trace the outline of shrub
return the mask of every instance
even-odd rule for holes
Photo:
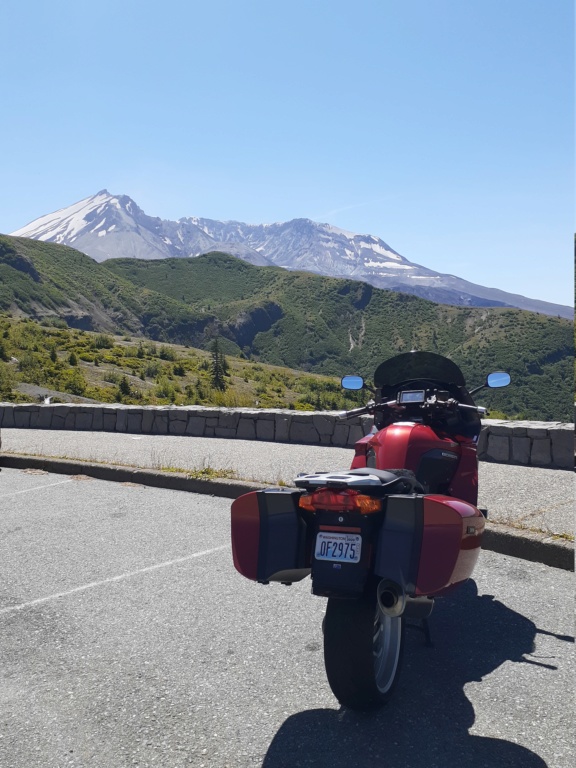
[[[113,338],[105,334],[99,334],[94,338],[93,344],[96,349],[112,349],[114,346],[114,342]]]
[[[155,360],[149,362],[144,369],[144,373],[145,377],[156,378],[159,374],[162,368],[161,364]]]
[[[77,367],[73,369],[69,369],[60,376],[60,383],[59,388],[71,394],[81,396],[86,392],[87,385],[82,373]]]
[[[159,357],[164,360],[170,361],[174,361],[178,358],[175,352],[172,348],[164,346],[160,346]]]
[[[160,376],[158,379],[157,385],[155,388],[154,393],[157,397],[170,400],[173,402],[176,398],[176,388],[169,380],[166,376]]]

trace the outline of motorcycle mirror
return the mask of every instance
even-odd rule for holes
[[[493,388],[498,388],[507,386],[510,384],[511,378],[509,374],[505,372],[493,372],[488,375],[486,381],[486,386]]]
[[[364,386],[364,381],[362,377],[357,375],[346,375],[341,380],[341,384],[342,388],[349,390],[361,390]]]

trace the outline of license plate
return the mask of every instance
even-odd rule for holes
[[[336,562],[342,562],[357,563],[360,561],[361,549],[361,536],[356,534],[319,532],[316,539],[315,556],[316,560],[324,560]]]

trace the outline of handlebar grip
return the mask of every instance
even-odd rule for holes
[[[365,407],[360,407],[362,408],[355,409],[341,413],[339,416],[340,419],[345,419],[350,418],[361,415],[368,414],[369,410]]]
[[[485,407],[458,403],[458,408],[463,409],[469,410],[473,410],[477,412],[482,415],[487,413],[487,409]]]

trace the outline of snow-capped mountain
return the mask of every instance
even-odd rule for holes
[[[11,234],[28,238],[71,246],[100,262],[112,258],[157,259],[161,258],[195,256],[218,249],[218,243],[190,220],[178,222],[166,221],[146,215],[130,197],[124,195],[114,196],[103,190],[97,194],[65,208],[39,218]],[[260,254],[238,243],[234,254],[256,265],[271,265],[270,261]]]
[[[252,225],[234,221],[225,222],[195,217],[171,221],[146,215],[130,197],[124,195],[116,196],[104,191],[58,211],[41,217],[11,234],[71,246],[99,261],[115,258],[155,259],[173,257],[193,257],[213,251],[223,251],[259,266],[275,265],[290,269],[305,270],[332,277],[345,277],[370,283],[376,287],[412,293],[439,303],[478,306],[509,306],[572,318],[572,308],[541,301],[474,284],[452,275],[439,273],[409,261],[376,236],[355,234],[306,219],[297,219],[283,223]]]

